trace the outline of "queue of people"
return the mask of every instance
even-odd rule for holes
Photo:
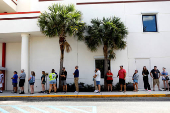
[[[163,67],[163,70],[160,74],[160,72],[157,68],[157,66],[154,66],[154,70],[153,68],[150,72],[150,74],[146,67],[145,65],[141,74],[143,77],[144,89],[147,91],[151,91],[150,85],[148,80],[148,76],[150,75],[153,79],[153,91],[155,91],[155,85],[157,85],[159,91],[163,91],[160,88],[159,83],[160,85],[159,79],[162,75],[162,79],[164,86],[164,91],[166,91],[166,84],[169,92],[169,86],[168,82],[169,78],[168,72],[167,72],[165,67]],[[25,94],[24,89],[24,87],[26,75],[24,71],[22,68],[21,73],[18,77],[17,72],[18,71],[14,71],[14,74],[12,78],[13,92],[13,93],[17,93],[18,89],[17,87],[18,79],[19,77],[19,81],[20,93],[18,94]],[[57,81],[58,75],[53,68],[49,76],[49,86],[50,84],[49,90],[47,94],[50,94],[53,89],[54,93],[57,93]],[[124,88],[124,92],[126,92],[126,81],[125,83],[126,77],[126,71],[123,67],[123,65],[121,65],[117,77],[119,77],[120,91],[121,93],[123,88]],[[99,69],[100,68],[96,68],[95,73],[93,77],[94,82],[95,90],[94,92],[99,93],[101,92],[100,79],[101,81],[101,73]],[[67,72],[64,66],[62,69],[62,71],[60,76],[61,78],[61,84],[63,88],[63,92],[66,93],[67,91],[67,84],[66,80],[67,76]],[[75,70],[73,74],[74,78],[75,88],[75,93],[79,93],[79,87],[78,83],[79,77],[79,73],[78,66],[75,66]],[[138,86],[140,73],[139,75],[138,70],[135,70],[135,71],[132,77],[134,90],[136,93],[138,90]],[[31,74],[28,80],[30,87],[30,94],[34,94],[35,75],[35,71],[31,71]],[[106,75],[107,77],[107,85],[108,91],[112,92],[113,76],[113,74],[109,69]],[[45,71],[42,71],[41,82],[42,89],[41,93],[45,93],[46,75]],[[2,88],[4,80],[4,76],[1,70],[0,71],[0,93],[2,93]]]
[[[19,76],[17,75],[17,71],[14,71],[14,74],[12,78],[11,77],[12,81],[13,89],[12,93],[17,93],[18,89],[17,85],[18,81],[18,77],[19,79],[19,81],[20,93],[18,94],[25,94],[24,89],[24,87],[26,75],[24,71],[24,68],[23,70],[22,68],[21,73]],[[49,76],[49,90],[47,94],[50,94],[52,90],[53,91],[55,92],[53,93],[57,93],[57,81],[58,75],[55,71],[53,68]],[[61,78],[61,83],[63,87],[63,92],[66,93],[67,91],[67,84],[66,80],[67,76],[67,72],[64,66],[62,69],[62,71],[60,76]],[[29,78],[28,77],[28,81],[30,86],[30,94],[34,94],[35,75],[35,72],[33,71],[31,71],[31,74]],[[78,66],[75,66],[75,72],[73,73],[74,79],[74,81],[76,89],[75,93],[79,93],[79,85],[78,87],[79,73]],[[46,75],[49,75],[44,72],[46,71],[42,71],[41,81],[42,91],[39,93],[45,93]],[[4,76],[1,70],[0,71],[0,93],[2,93],[3,80]]]
[[[162,78],[164,86],[164,91],[166,91],[166,84],[168,89],[167,91],[169,91],[169,86],[168,82],[169,78],[168,72],[167,72],[165,67],[163,67],[163,70],[161,74],[160,72],[157,68],[157,66],[154,66],[154,70],[153,68],[150,73],[149,72],[146,67],[145,65],[143,68],[143,70],[141,74],[143,76],[144,88],[147,91],[151,91],[151,90],[148,78],[149,75],[153,78],[153,91],[155,91],[155,86],[156,84],[158,86],[158,90],[161,91],[163,91],[160,88],[159,83],[160,85],[159,79],[161,75],[162,77]],[[126,77],[126,71],[127,70],[123,69],[123,65],[121,65],[119,70],[118,73],[117,77],[119,77],[120,91],[121,93],[124,86],[124,92],[126,92],[126,81],[125,83]],[[100,88],[101,90],[100,85],[100,70],[97,68],[96,67],[95,74],[93,77],[94,84],[95,88],[95,91],[93,92],[100,93]],[[134,90],[132,91],[137,92],[138,90],[139,76],[140,76],[137,69],[136,71],[135,69],[135,71],[132,77]],[[108,91],[111,91],[112,93],[112,85],[113,79],[113,75],[109,69],[106,75],[107,75],[107,77]]]

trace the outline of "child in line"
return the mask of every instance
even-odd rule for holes
[[[132,78],[133,82],[134,90],[133,91],[137,92],[138,90],[138,81],[139,77],[138,70],[135,70],[135,73],[134,73]],[[136,85],[136,89],[135,87]]]

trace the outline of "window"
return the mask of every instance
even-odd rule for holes
[[[142,16],[143,22],[143,32],[157,32],[157,24],[156,15],[144,15]]]
[[[101,72],[101,78],[104,78],[104,59],[100,59],[102,60],[98,59],[96,60],[95,61],[95,67],[98,67]],[[110,70],[110,60],[108,60],[108,70]]]

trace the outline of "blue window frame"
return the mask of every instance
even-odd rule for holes
[[[157,24],[156,15],[142,15],[143,25],[143,32],[157,32]]]

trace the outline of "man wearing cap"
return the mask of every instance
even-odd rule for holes
[[[19,86],[21,90],[22,91],[18,94],[25,94],[24,91],[24,86],[26,74],[25,73],[23,68],[21,71],[21,73],[19,77],[20,81],[19,82]]]
[[[153,91],[155,91],[155,85],[157,84],[159,92],[160,91],[162,91],[159,86],[159,84],[160,72],[157,68],[157,66],[154,66],[154,69],[151,70],[150,75],[153,79]]]
[[[119,79],[120,89],[121,87],[120,92],[122,92],[122,88],[124,84],[124,92],[126,92],[126,85],[125,81],[126,75],[126,71],[127,70],[123,69],[123,64],[122,66],[121,64],[120,69],[118,72],[117,78],[119,75]]]

